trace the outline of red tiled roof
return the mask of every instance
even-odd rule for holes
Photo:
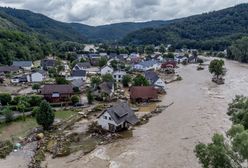
[[[44,85],[44,86],[41,90],[41,94],[45,95],[46,94],[60,93],[61,94],[72,94],[73,92],[73,87],[70,85],[59,85],[53,84],[55,85],[51,84],[53,85]]]
[[[161,65],[161,68],[165,68],[173,66],[174,69],[176,66],[176,62],[174,61],[168,61],[164,63]]]
[[[133,86],[135,87],[131,87],[130,90],[130,98],[133,99],[140,99],[138,98],[147,99],[157,99],[158,97],[157,90],[150,86]]]

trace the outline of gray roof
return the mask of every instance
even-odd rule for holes
[[[84,84],[84,80],[80,79],[76,79],[71,82],[71,83],[73,87],[78,87],[79,88],[83,86]]]
[[[153,71],[146,71],[145,74],[145,78],[149,81],[150,81],[151,84],[154,84],[159,78],[159,76]]]
[[[32,65],[32,61],[13,61],[13,66],[20,67],[31,67]]]
[[[111,94],[114,83],[112,82],[104,82],[102,83],[98,86],[102,93],[103,92],[109,94]]]
[[[79,63],[74,66],[76,67],[77,66],[81,68],[86,68],[84,69],[89,68],[91,67],[91,64],[88,62],[82,62],[84,63]]]
[[[50,59],[45,59],[41,61],[42,66],[46,68],[47,67],[51,67],[55,66],[56,62],[56,60]]]
[[[149,61],[139,62],[141,63],[138,63],[144,67],[149,67],[153,66],[153,65],[158,63],[158,61],[156,60],[150,60]]]
[[[86,71],[84,70],[74,70],[73,72],[72,70],[72,75],[70,76],[77,77],[82,77],[86,76]]]
[[[124,122],[127,122],[133,125],[137,123],[138,122],[138,118],[137,117],[134,113],[133,111],[129,106],[127,102],[120,102],[118,103],[117,103],[113,106],[109,108],[105,111],[102,114],[106,112],[108,112],[113,120],[114,120],[116,124],[120,124]]]

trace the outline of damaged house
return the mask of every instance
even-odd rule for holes
[[[120,102],[102,112],[98,117],[98,125],[99,125],[104,129],[113,132],[121,131],[121,130],[129,128],[130,125],[134,125],[138,122],[138,118],[137,117],[129,106],[127,102]]]

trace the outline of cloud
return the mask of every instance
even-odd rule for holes
[[[217,10],[236,5],[240,3],[247,3],[248,0],[179,0],[0,0],[0,6],[7,6],[16,8],[27,9],[36,12],[44,14],[54,19],[67,22],[78,22],[86,24],[95,25],[99,25],[111,23],[131,21],[165,20],[183,17],[210,11]]]

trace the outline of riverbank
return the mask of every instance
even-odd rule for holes
[[[209,142],[213,134],[217,132],[223,133],[229,128],[231,124],[226,113],[228,104],[236,94],[248,95],[248,89],[247,85],[248,79],[248,65],[241,64],[233,61],[226,61],[226,67],[228,71],[226,75],[226,84],[220,86],[211,82],[211,76],[206,68],[202,71],[197,71],[197,65],[192,65],[182,66],[177,70],[179,75],[183,77],[182,81],[173,83],[168,85],[168,93],[160,104],[163,105],[174,102],[173,106],[169,107],[166,111],[155,117],[150,119],[149,123],[140,127],[136,127],[133,131],[133,137],[128,139],[120,140],[114,143],[99,147],[88,155],[71,162],[71,160],[79,155],[77,153],[66,158],[50,159],[43,163],[49,167],[80,167],[91,168],[95,167],[102,168],[108,167],[113,168],[155,168],[159,167],[182,168],[201,168],[193,152],[194,147],[199,141],[204,142]]]

